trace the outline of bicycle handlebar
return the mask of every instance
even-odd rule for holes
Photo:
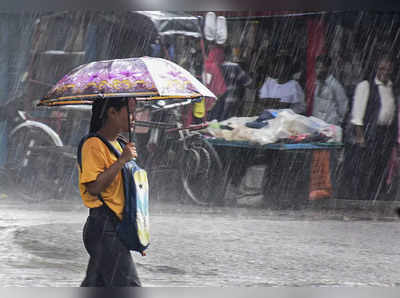
[[[169,123],[163,122],[145,121],[135,121],[135,126],[145,127],[154,128],[172,128],[176,127],[176,124]]]
[[[145,110],[147,108],[149,108],[151,114],[175,108],[186,105],[195,103],[200,101],[202,99],[200,98],[193,98],[191,99],[186,99],[186,100],[168,104],[161,105],[157,105],[152,103],[146,103],[145,102],[144,107],[140,108],[137,109],[137,112]]]
[[[166,129],[167,132],[172,132],[186,129],[190,131],[199,130],[206,128],[208,125],[207,123],[203,123],[199,124],[179,127],[178,128],[176,124],[174,124],[163,122],[142,121],[135,121],[135,126],[145,127]]]
[[[207,123],[201,123],[203,124],[192,125],[185,127],[178,127],[165,130],[168,132],[172,132],[181,130],[185,130],[186,129],[190,131],[195,131],[203,129],[209,126],[208,125]]]

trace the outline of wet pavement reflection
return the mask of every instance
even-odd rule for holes
[[[322,210],[276,211],[251,207],[232,208],[226,207],[210,208],[179,204],[174,202],[153,202],[151,210],[151,244],[146,257],[133,253],[144,286],[343,286],[389,286],[398,285],[400,254],[398,247],[400,238],[399,223],[394,216],[380,216],[372,214]],[[88,257],[82,243],[82,227],[88,212],[77,198],[66,201],[47,201],[40,204],[32,204],[8,194],[0,199],[0,286],[78,286],[84,276]]]

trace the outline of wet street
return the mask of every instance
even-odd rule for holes
[[[252,208],[207,208],[175,203],[153,202],[151,209],[151,230],[152,242],[146,257],[133,253],[144,286],[342,286],[394,286],[400,284],[400,252],[398,248],[400,241],[400,223],[393,217],[361,216],[339,211],[276,211]],[[77,197],[70,201],[48,201],[41,203],[28,202],[4,192],[0,196],[0,286],[54,286],[61,287],[78,286],[83,278],[88,258],[82,242],[81,230],[88,214]]]

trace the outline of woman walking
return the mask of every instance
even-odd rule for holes
[[[134,120],[128,112],[135,110],[135,99],[114,98],[97,100],[93,103],[90,133],[99,135],[122,153],[118,159],[100,138],[95,136],[84,139],[80,146],[80,161],[79,186],[84,205],[89,208],[89,215],[85,224],[83,234],[84,245],[90,256],[85,279],[80,286],[86,287],[116,287],[141,286],[135,264],[129,251],[117,236],[116,225],[121,220],[125,201],[123,181],[121,171],[125,163],[137,157],[136,148],[133,143],[127,143],[123,148],[118,140],[121,132],[128,132]]]

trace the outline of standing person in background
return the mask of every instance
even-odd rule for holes
[[[349,100],[342,85],[330,72],[332,61],[330,57],[324,55],[317,57],[315,69],[316,73],[316,86],[314,94],[313,107],[312,115],[330,124],[333,124],[338,126],[342,126],[346,112],[347,112]]]
[[[221,69],[225,84],[226,84],[226,91],[219,99],[215,106],[215,110],[210,118],[211,120],[216,119],[219,121],[222,121],[237,115],[238,110],[241,103],[241,97],[243,93],[243,88],[251,86],[252,80],[244,70],[243,70],[238,63],[233,62],[233,57],[231,48],[227,45],[225,48],[225,61],[221,65]]]
[[[238,63],[234,62],[234,58],[231,47],[227,46],[225,48],[225,61],[221,66],[227,90],[224,96],[224,106],[222,118],[221,120],[224,120],[234,116],[238,116],[237,114],[241,104],[243,101],[243,97],[242,99],[244,88],[248,87],[252,84],[252,80],[246,72],[242,69]]]
[[[221,65],[224,61],[224,45],[228,37],[228,30],[226,20],[224,16],[218,16],[218,18],[214,12],[208,12],[205,17],[204,28],[204,33],[205,39],[209,42],[208,49],[208,55],[204,62],[204,68],[202,81],[217,97],[217,102],[206,98],[204,107],[205,113],[209,112],[208,117],[201,117],[209,120],[216,119],[223,107],[222,103],[218,103],[227,90],[223,75],[222,74]],[[194,107],[194,114],[196,118],[196,107]],[[198,116],[202,116],[203,113],[198,113]]]
[[[313,106],[312,115],[330,124],[342,127],[343,123],[348,107],[348,100],[343,86],[331,73],[331,67],[332,61],[330,57],[325,55],[317,56],[315,68],[316,76],[316,87],[314,93]],[[325,198],[332,196],[332,188],[337,189],[331,185],[335,185],[339,156],[337,151],[318,151],[313,154],[313,158],[310,195],[310,200]]]
[[[227,89],[222,71],[221,66],[224,61],[224,48],[221,46],[211,46],[209,53],[204,65],[203,82],[205,82],[206,87],[210,89],[218,98],[217,103],[214,105],[210,103],[208,104],[206,109],[207,111],[211,110],[208,116],[208,120],[217,119],[220,112],[224,105],[218,103],[220,99],[225,93]]]
[[[276,59],[273,67],[266,78],[264,83],[259,91],[259,98],[262,102],[266,102],[269,100],[280,100],[281,107],[289,108],[293,110],[295,113],[302,114],[306,112],[305,95],[303,89],[296,80],[292,79],[294,70],[292,62],[292,57],[288,55],[279,55]]]
[[[397,111],[397,105],[393,91],[393,84],[391,80],[391,76],[393,71],[393,61],[390,55],[382,54],[372,67],[372,71],[368,72],[369,77],[357,85],[354,96],[354,101],[351,116],[351,124],[353,129],[352,140],[354,147],[349,157],[349,162],[353,162],[354,168],[358,169],[356,177],[356,188],[355,192],[359,199],[375,200],[379,195],[384,182],[386,171],[391,153],[396,143],[396,139],[398,130]]]

